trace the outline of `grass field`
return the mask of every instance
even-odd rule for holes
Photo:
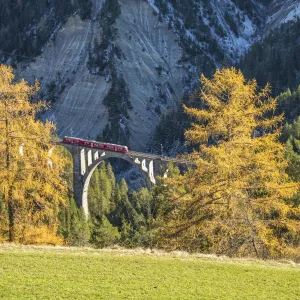
[[[20,246],[0,244],[0,299],[7,299],[168,299],[279,299],[300,300],[300,266],[290,262],[269,262],[249,260],[243,260],[172,253],[168,254],[159,252],[151,253],[141,251],[77,249],[46,247]]]

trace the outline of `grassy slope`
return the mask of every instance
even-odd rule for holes
[[[119,251],[105,251],[86,249],[70,249],[39,247],[23,247],[0,244],[0,299],[7,299],[149,299],[290,299],[300,299],[300,266],[289,263],[261,262],[246,260],[235,260],[171,254],[149,254],[141,252]]]

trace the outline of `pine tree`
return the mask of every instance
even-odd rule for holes
[[[108,178],[110,182],[111,189],[110,193],[110,211],[114,209],[115,208],[114,199],[115,192],[116,186],[116,181],[114,173],[112,169],[112,167],[110,163],[109,162],[106,166],[106,173]]]
[[[86,246],[89,242],[91,235],[91,225],[90,221],[87,221],[86,218],[83,208],[77,208],[75,201],[72,201],[71,204],[71,212],[70,210],[71,215],[70,216],[71,220],[70,225],[71,223],[70,229],[67,240],[67,243],[72,246]]]
[[[300,116],[291,124],[285,123],[283,129],[281,137],[281,141],[285,142],[286,148],[286,154],[289,160],[289,165],[287,169],[287,172],[291,178],[295,181],[300,181]],[[290,199],[294,204],[296,206],[300,207],[300,192],[298,189],[298,194],[294,195],[292,199]]]
[[[220,254],[263,257],[278,257],[288,255],[296,255],[297,250],[296,237],[300,233],[299,208],[286,203],[285,199],[289,198],[297,191],[298,185],[291,180],[285,172],[289,162],[286,158],[284,145],[278,142],[279,134],[278,125],[282,120],[282,116],[272,116],[272,112],[276,109],[276,101],[270,97],[270,89],[268,85],[259,92],[255,81],[246,82],[241,72],[231,68],[216,72],[211,80],[201,76],[202,89],[199,96],[205,104],[205,109],[185,108],[186,113],[195,119],[195,123],[185,134],[187,142],[200,146],[198,150],[187,157],[195,162],[195,168],[190,169],[185,175],[181,175],[167,181],[174,208],[169,217],[169,227],[174,247],[184,247],[190,250],[202,250],[212,251]]]
[[[101,216],[110,212],[111,208],[111,204],[113,195],[113,191],[115,184],[115,179],[111,167],[107,166],[103,161],[99,168],[95,170],[91,179],[89,190],[89,194],[90,212],[93,217],[101,218]]]
[[[117,227],[114,227],[109,221],[105,215],[103,215],[100,220],[100,221],[97,220],[95,224],[95,228],[92,234],[91,239],[92,243],[97,247],[101,248],[117,244],[120,238],[120,234]]]
[[[94,172],[90,181],[88,196],[89,208],[89,212],[91,216],[91,217],[100,216],[103,214],[102,207],[103,192],[100,187],[100,184],[99,171],[97,168]]]

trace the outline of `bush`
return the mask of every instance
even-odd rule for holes
[[[54,245],[63,245],[64,241],[62,237],[57,235],[57,226],[51,227],[44,225],[35,227],[37,226],[27,226],[24,231],[22,241],[21,239],[22,244],[35,244]]]

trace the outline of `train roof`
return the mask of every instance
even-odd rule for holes
[[[100,143],[113,146],[124,147],[129,148],[125,145],[116,144],[104,142],[91,140],[88,140],[80,138],[72,137],[64,136],[64,138],[74,139],[83,141],[96,143]]]

